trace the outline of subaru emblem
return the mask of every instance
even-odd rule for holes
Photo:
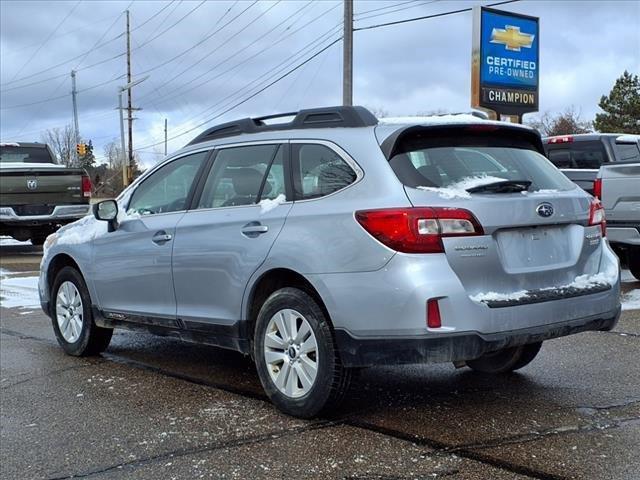
[[[37,189],[38,183],[36,179],[28,179],[27,182],[27,187],[29,190],[33,190]]]
[[[553,206],[549,203],[545,202],[538,205],[536,209],[537,214],[542,217],[547,218],[553,215],[554,211],[554,210]]]

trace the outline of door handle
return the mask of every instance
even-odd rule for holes
[[[152,241],[157,244],[160,245],[172,240],[172,235],[168,234],[164,231],[159,231],[152,237]]]
[[[268,232],[268,225],[263,225],[258,222],[251,222],[242,227],[242,233],[247,236],[251,237],[255,237],[261,234]]]

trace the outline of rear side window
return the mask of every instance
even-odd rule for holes
[[[476,147],[473,137],[453,136],[448,139],[439,137],[437,143],[424,139],[407,143],[400,151],[390,159],[390,165],[400,180],[406,185],[412,187],[446,187],[471,178],[488,176],[506,180],[531,181],[530,190],[552,189],[557,190],[570,190],[576,187],[542,155],[536,151],[519,145],[509,146],[502,137],[493,147],[490,139],[483,138]]]
[[[216,156],[213,166],[209,174],[199,201],[197,208],[212,208],[238,206],[255,204],[261,199],[274,199],[280,194],[285,194],[284,155],[284,150],[281,145],[272,144],[268,145],[259,145],[221,149]]]
[[[619,161],[640,161],[640,147],[636,144],[618,144],[614,144],[614,148],[616,152],[616,156]]]
[[[8,145],[0,146],[0,163],[50,163],[56,163],[54,159],[51,156],[47,148],[27,147]]]
[[[343,158],[338,155],[335,151],[324,145],[318,144],[292,144],[292,160],[295,196],[297,200],[317,198],[330,194],[342,189],[356,181],[357,177],[356,173]]]
[[[602,164],[607,161],[606,153],[602,142],[598,141],[579,141],[577,142],[564,144],[560,147],[554,147],[548,148],[547,154],[552,163],[559,168],[572,169],[599,169]]]

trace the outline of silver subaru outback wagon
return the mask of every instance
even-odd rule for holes
[[[353,369],[377,365],[450,362],[484,373],[504,373],[522,368],[536,357],[544,340],[589,330],[611,330],[619,317],[619,265],[607,242],[604,212],[598,201],[574,185],[545,158],[540,136],[530,128],[460,115],[380,122],[362,106],[303,110],[296,114],[239,120],[208,129],[175,154],[142,176],[117,199],[94,204],[94,214],[64,228],[47,239],[39,285],[42,307],[50,317],[60,346],[70,355],[93,355],[107,349],[114,328],[144,330],[239,351],[253,357],[262,386],[275,405],[288,414],[309,418],[335,405],[347,390]]]

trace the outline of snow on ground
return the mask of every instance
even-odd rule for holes
[[[10,237],[3,236],[1,237],[0,238],[0,246],[6,246],[25,245],[31,245],[31,241],[18,241]]]
[[[640,289],[634,289],[625,294],[621,295],[622,306],[622,310],[636,310],[640,309]]]
[[[7,308],[18,308],[34,310],[40,308],[40,303],[38,289],[38,276],[18,276],[23,274],[21,273],[8,271],[4,269],[0,269],[0,306]]]
[[[446,187],[435,187],[417,186],[418,189],[437,193],[440,197],[445,199],[462,198],[471,198],[471,194],[466,190],[476,187],[490,184],[507,180],[507,179],[492,176],[482,175],[483,176],[466,177]]]

